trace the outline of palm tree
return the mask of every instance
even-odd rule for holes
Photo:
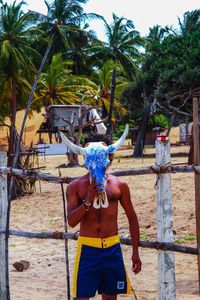
[[[80,94],[76,91],[76,87],[74,86],[74,82],[73,75],[70,75],[71,71],[69,67],[73,64],[68,61],[62,59],[62,54],[57,54],[53,56],[52,61],[50,65],[46,71],[42,73],[39,79],[37,91],[38,95],[32,103],[32,107],[34,107],[38,109],[44,106],[46,109],[49,105],[56,104],[76,104],[80,103]]]
[[[179,21],[179,25],[181,30],[181,34],[183,35],[188,33],[189,34],[194,32],[195,31],[200,29],[200,9],[189,12],[187,12],[184,14],[184,18],[182,23],[179,17],[178,19]]]
[[[82,5],[88,2],[88,0],[55,0],[49,3],[45,1],[47,8],[47,14],[46,16],[39,13],[33,12],[37,21],[39,29],[43,32],[44,37],[52,36],[52,43],[51,54],[52,56],[57,53],[62,53],[64,58],[68,58],[67,53],[70,49],[73,53],[76,47],[74,42],[77,38],[77,34],[79,39],[83,38],[83,41],[86,37],[87,33],[84,28],[82,30],[80,25],[88,20],[101,17],[96,14],[91,13],[91,14],[84,13]]]
[[[109,101],[111,86],[111,74],[113,67],[113,63],[109,61],[104,64],[100,70],[94,72],[91,78],[83,76],[76,76],[71,74],[70,66],[73,64],[69,61],[63,60],[61,54],[57,54],[53,56],[51,64],[46,71],[41,74],[37,90],[37,95],[32,103],[32,108],[37,110],[44,106],[47,108],[49,105],[56,104],[79,104],[99,107],[100,108],[106,111],[106,117],[108,115],[109,109]],[[120,95],[121,91],[130,83],[121,78],[118,78],[116,94]],[[125,114],[125,109],[121,106],[119,101],[115,98],[115,105],[121,114]]]
[[[99,70],[93,72],[90,79],[85,79],[87,78],[82,79],[82,83],[84,83],[87,90],[83,96],[84,100],[87,104],[93,105],[102,108],[102,118],[108,117],[110,106],[110,97],[112,86],[111,76],[114,68],[118,71],[118,74],[122,74],[122,70],[120,65],[114,64],[113,61],[106,61]],[[130,83],[123,76],[119,76],[116,81],[116,96],[114,100],[114,104],[119,113],[123,115],[126,111],[122,106],[119,101],[120,96],[122,92]]]
[[[11,129],[9,145],[9,153],[14,153],[14,148],[15,144],[14,140],[16,115],[16,111],[21,108],[24,107],[27,96],[31,89],[30,82],[32,81],[32,77],[35,72],[35,67],[32,61],[32,58],[39,55],[30,45],[30,39],[32,30],[33,18],[31,13],[24,13],[22,10],[23,1],[17,4],[15,2],[11,5],[1,2],[0,15],[0,74],[1,80],[0,87],[1,89],[0,102],[4,104],[4,109],[6,105],[7,112],[10,116],[11,122]]]
[[[158,55],[160,51],[161,45],[162,42],[166,35],[168,35],[170,31],[173,31],[173,29],[167,26],[165,27],[161,27],[160,25],[156,25],[151,28],[150,29],[149,33],[145,41],[145,51],[146,55],[149,54],[153,54]]]
[[[107,59],[111,59],[115,62],[120,64],[123,68],[129,79],[129,80],[133,80],[134,74],[139,70],[138,65],[138,61],[140,57],[139,46],[143,45],[143,41],[139,34],[135,29],[134,25],[132,21],[122,17],[120,18],[113,14],[113,23],[109,25],[104,19],[105,29],[108,42],[101,45],[97,45],[91,50],[95,52],[95,56],[104,61]],[[112,74],[112,85],[110,101],[109,120],[108,122],[109,126],[111,132],[112,130],[112,122],[113,102],[115,97],[116,75],[116,69],[114,66]]]
[[[10,5],[1,1],[0,14],[0,68],[1,86],[0,105],[3,105],[10,117],[11,122],[9,144],[9,149],[8,153],[11,154],[15,152],[16,140],[15,141],[16,127],[16,111],[25,106],[25,101],[27,98],[27,92],[30,92],[30,82],[32,81],[32,77],[35,73],[35,68],[32,62],[32,58],[39,55],[30,45],[30,39],[34,39],[31,33],[33,28],[32,25],[34,20],[31,12],[25,13],[22,11],[23,1],[17,4],[15,1]],[[6,236],[6,269],[8,287],[7,292],[7,299],[10,299],[9,285],[8,254],[8,237]],[[10,200],[8,204],[8,211],[6,229],[8,233],[9,229],[10,209]],[[8,156],[8,165],[13,167],[13,156]],[[13,192],[13,184],[10,183],[9,200],[12,198]],[[12,178],[10,182],[14,182]]]

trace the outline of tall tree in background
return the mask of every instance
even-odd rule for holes
[[[92,49],[95,53],[95,57],[100,59],[104,61],[107,59],[111,59],[115,62],[120,64],[123,68],[129,80],[133,79],[135,74],[138,69],[138,61],[140,57],[139,47],[143,44],[143,41],[139,34],[139,32],[135,30],[135,27],[132,21],[122,17],[120,18],[113,14],[113,23],[109,25],[104,19],[106,35],[108,42],[101,45],[97,45]],[[112,132],[112,122],[113,104],[115,96],[116,76],[117,76],[115,66],[112,73],[112,84],[110,102],[109,116],[108,125],[111,132]]]
[[[102,112],[102,118],[107,118],[108,116],[110,105],[111,80],[112,71],[114,66],[116,67],[119,73],[121,73],[120,66],[113,63],[113,61],[106,61],[99,70],[95,70],[90,77],[82,76],[73,76],[74,88],[78,91],[81,98],[81,103],[83,104],[100,108]],[[120,115],[124,115],[126,111],[120,103],[119,98],[122,90],[130,83],[125,80],[123,76],[117,77],[116,88],[116,96],[119,97],[114,99],[114,104]]]
[[[43,33],[43,38],[51,36],[52,38],[51,54],[49,58],[51,62],[52,56],[57,53],[62,53],[64,59],[65,58],[74,60],[75,66],[77,62],[75,54],[70,57],[66,54],[69,52],[76,53],[75,49],[77,49],[77,37],[79,40],[82,47],[85,42],[86,36],[86,31],[81,28],[81,24],[91,19],[101,17],[96,14],[90,13],[85,13],[82,5],[88,2],[88,0],[54,0],[50,2],[45,1],[47,8],[47,16],[40,13],[34,12],[35,17],[37,21],[38,27]]]
[[[142,155],[146,137],[150,115],[153,112],[154,108],[153,108],[155,97],[154,93],[157,86],[157,82],[159,77],[160,67],[160,58],[162,54],[162,43],[169,30],[167,27],[163,28],[157,25],[152,28],[150,28],[150,32],[146,39],[145,48],[145,52],[144,59],[142,65],[140,79],[136,81],[139,85],[136,89],[136,91],[140,85],[140,96],[142,105],[141,110],[142,114],[140,124],[139,122],[138,132],[135,144],[133,156],[135,157],[139,157]]]
[[[0,86],[1,87],[0,104],[10,117],[11,125],[10,130],[9,149],[9,153],[14,153],[15,149],[15,141],[14,141],[16,129],[16,111],[24,107],[31,88],[30,83],[33,79],[32,77],[35,72],[35,68],[33,62],[33,57],[39,55],[30,45],[30,41],[33,21],[33,17],[31,13],[25,13],[21,10],[24,3],[23,1],[17,4],[15,2],[11,5],[1,2],[0,13],[0,75],[1,79]]]
[[[46,71],[41,74],[38,85],[37,92],[38,97],[36,97],[32,104],[34,108],[41,109],[39,108],[44,107],[47,109],[49,105],[58,104],[76,104],[80,103],[80,97],[76,91],[76,87],[74,86],[75,82],[73,75],[70,75],[71,71],[70,68],[72,64],[71,62],[62,59],[62,54],[57,54],[53,56],[51,63],[48,67]]]
[[[174,113],[180,116],[188,116],[191,114],[192,106],[191,100],[193,96],[199,92],[200,70],[199,56],[200,54],[200,10],[198,10],[184,13],[183,23],[179,20],[180,30],[178,34],[170,35],[164,39],[162,46],[163,50],[162,63],[162,68],[160,68],[160,73],[158,83],[159,88],[157,92],[158,103],[160,108],[165,110],[170,113]]]
[[[183,21],[181,22],[180,18],[178,18],[179,22],[180,29],[181,33],[181,35],[190,34],[200,29],[200,9],[199,9],[189,12],[185,12],[184,15]]]
[[[200,64],[198,58],[200,54],[200,10],[184,13],[183,23],[179,19],[180,29],[179,33],[170,28],[162,28],[159,26],[154,26],[151,30],[147,38],[146,49],[142,65],[141,72],[132,87],[126,94],[128,102],[132,104],[132,114],[134,115],[135,106],[134,104],[137,98],[139,103],[143,103],[141,95],[145,96],[148,110],[151,111],[151,103],[156,105],[157,111],[163,114],[174,117],[176,115],[179,120],[185,121],[185,117],[190,118],[191,114],[191,102],[192,96],[199,92],[200,72]],[[145,134],[139,134],[134,151],[134,156],[140,156],[142,153],[141,140],[145,140]],[[146,116],[148,112],[140,104],[140,112],[141,118],[139,130],[145,132],[143,124],[149,119]]]

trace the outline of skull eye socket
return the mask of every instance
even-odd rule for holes
[[[108,157],[108,158],[110,162],[111,164],[114,158],[114,154],[112,153],[110,153]]]

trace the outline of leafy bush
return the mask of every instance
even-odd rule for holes
[[[157,114],[155,115],[154,115],[152,119],[152,123],[156,125],[156,126],[160,126],[166,129],[169,127],[169,121],[167,117],[165,115],[161,114]]]
[[[121,137],[125,130],[125,126],[127,125],[120,125],[116,128],[114,128],[113,137],[114,141],[116,139],[119,139]],[[128,133],[127,139],[128,138],[130,138]]]

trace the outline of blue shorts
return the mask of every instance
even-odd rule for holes
[[[75,262],[74,276],[73,285],[73,298],[87,298],[94,297],[97,291],[101,294],[102,293],[109,295],[128,294],[132,292],[132,290],[129,279],[126,272],[123,260],[120,243],[119,242],[119,235],[111,237],[105,239],[97,238],[84,237],[80,236],[78,239],[78,245],[77,254]]]

